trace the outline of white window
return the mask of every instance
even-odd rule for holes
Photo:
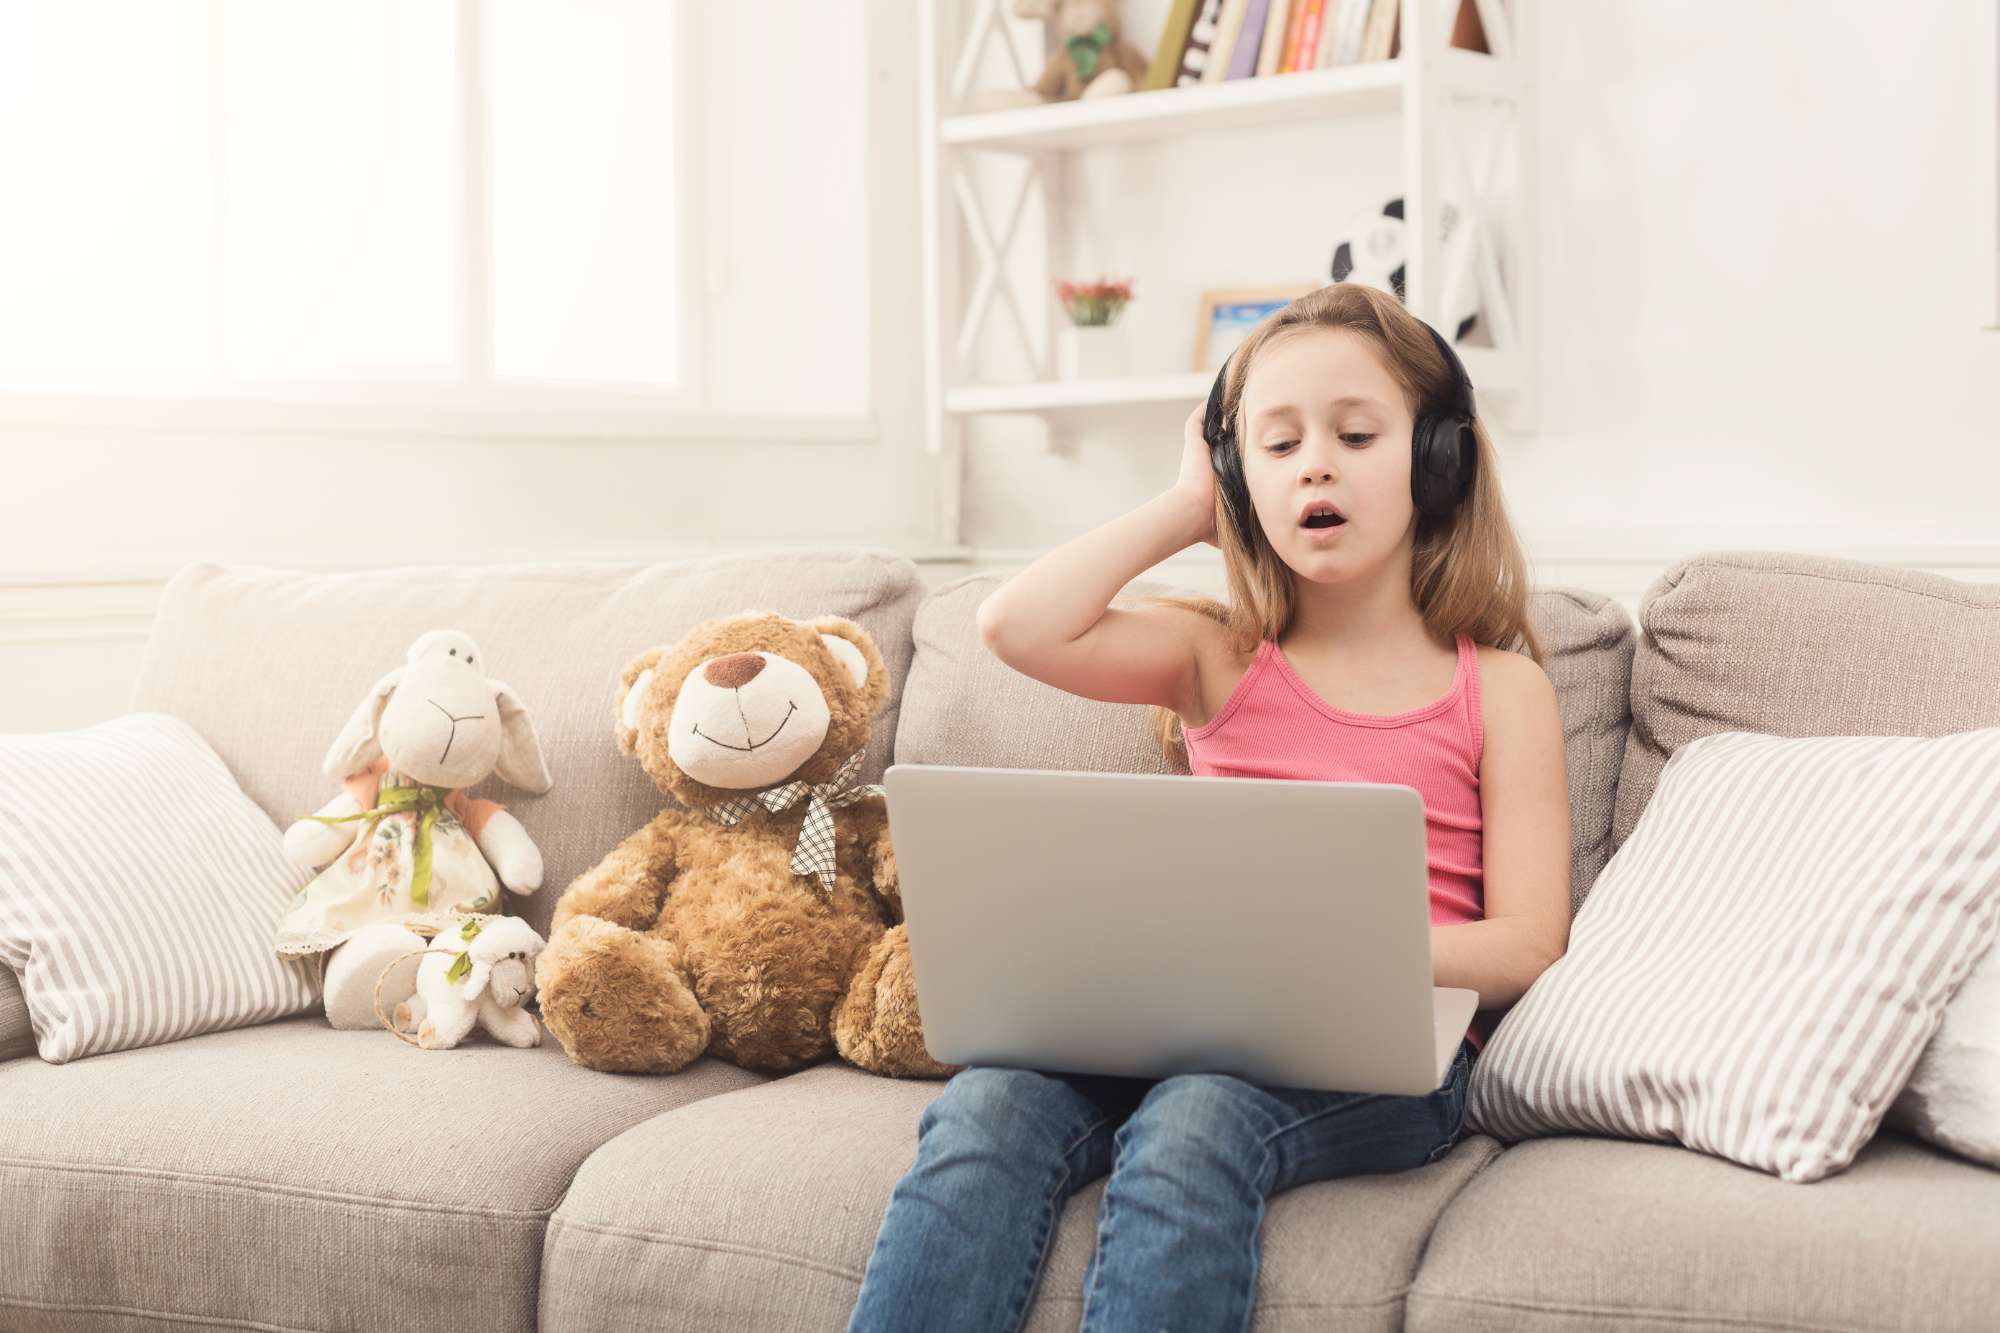
[[[861,7],[753,0],[716,6],[661,0],[0,0],[0,418],[256,428],[688,436],[862,434],[869,409],[866,201],[868,68]]]

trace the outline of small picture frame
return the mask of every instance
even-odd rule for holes
[[[1315,284],[1308,283],[1264,288],[1204,291],[1195,345],[1194,370],[1212,375],[1220,369],[1230,353],[1262,321],[1295,299],[1318,289]]]

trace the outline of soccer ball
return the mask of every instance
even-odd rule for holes
[[[1403,214],[1404,200],[1399,196],[1388,201],[1381,209],[1361,215],[1341,231],[1332,255],[1331,274],[1333,282],[1356,281],[1387,291],[1406,303],[1405,283],[1407,236]],[[1456,327],[1453,342],[1463,338],[1477,324],[1477,298],[1470,282],[1441,329]],[[1460,248],[1469,243],[1467,232],[1457,226],[1459,212],[1449,201],[1442,204],[1442,228],[1445,267],[1450,267]]]

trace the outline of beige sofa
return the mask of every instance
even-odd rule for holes
[[[419,1052],[382,1033],[335,1032],[313,1015],[51,1067],[15,1045],[0,1066],[0,1329],[125,1329],[188,1325],[259,1329],[837,1329],[843,1326],[892,1184],[912,1159],[918,1113],[942,1084],[881,1080],[832,1062],[771,1079],[706,1058],[673,1077],[606,1075],[575,1067],[553,1041],[526,1053],[477,1040],[453,1052]],[[1157,771],[1148,711],[1077,700],[1005,669],[979,645],[972,613],[997,580],[979,575],[932,589],[893,551],[776,551],[655,566],[531,565],[313,575],[196,565],[170,583],[145,653],[135,707],[177,713],[202,730],[253,798],[281,824],[325,800],[317,760],[360,693],[419,631],[446,624],[468,630],[536,715],[557,786],[541,799],[495,788],[546,849],[548,887],[518,908],[543,929],[560,888],[659,808],[661,797],[612,743],[612,704],[619,666],[702,618],[754,608],[849,615],[874,635],[896,679],[867,760],[868,781],[892,761]],[[1475,1132],[1436,1165],[1298,1188],[1269,1206],[1256,1328],[1977,1328],[2000,1326],[2000,1175],[1884,1127],[1847,1172],[1804,1187],[1672,1145],[1570,1135],[1505,1146]],[[1635,822],[1667,753],[1715,729],[1938,733],[2000,722],[2000,590],[1821,558],[1721,552],[1676,564],[1646,593],[1638,630],[1615,602],[1586,590],[1542,589],[1533,603],[1563,713],[1574,821],[1574,907]],[[1074,1328],[1102,1182],[1072,1200],[1054,1244],[1030,1328]],[[0,1021],[21,1000],[0,968]]]

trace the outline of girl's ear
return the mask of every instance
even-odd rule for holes
[[[635,755],[637,734],[645,719],[645,699],[653,680],[654,668],[666,652],[666,648],[655,648],[641,654],[626,665],[621,674],[621,686],[618,697],[617,722],[617,743],[621,752],[629,756]]]
[[[404,668],[398,667],[381,677],[353,712],[323,761],[323,772],[338,782],[369,768],[382,754],[377,733],[381,717],[390,696],[400,681]]]
[[[502,779],[517,787],[535,794],[546,793],[553,785],[538,738],[527,710],[509,686],[497,681],[488,681],[494,691],[503,730],[503,745],[494,770]]]

